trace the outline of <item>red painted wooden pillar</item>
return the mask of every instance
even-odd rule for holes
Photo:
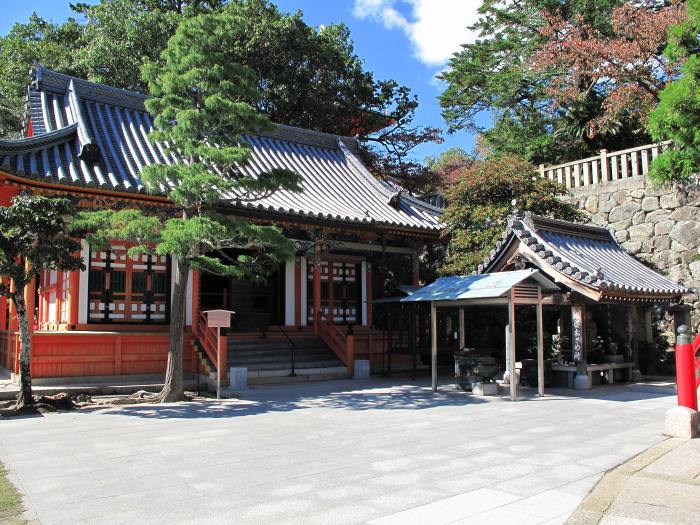
[[[314,323],[314,331],[317,336],[320,332],[321,314],[321,271],[320,260],[314,263],[313,274],[313,311],[314,315],[313,319]]]
[[[79,321],[79,309],[80,287],[80,270],[70,272],[69,278],[69,292],[68,297],[70,306],[68,323],[71,329],[75,329]]]
[[[35,318],[35,310],[36,280],[35,276],[25,288],[24,293],[24,298],[26,307],[27,315],[27,320],[30,332],[33,332],[34,328]]]
[[[294,323],[297,328],[301,327],[302,317],[301,290],[302,285],[301,264],[301,257],[295,257],[294,278],[294,301],[295,309],[294,307],[295,316]]]
[[[57,325],[63,322],[61,314],[63,307],[63,284],[64,272],[58,270],[57,275],[56,292],[55,315],[56,323]]]

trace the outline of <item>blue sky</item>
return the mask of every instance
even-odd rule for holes
[[[358,55],[364,59],[367,69],[373,72],[376,78],[392,78],[408,86],[418,95],[420,104],[417,116],[417,124],[446,128],[436,98],[443,88],[435,78],[435,74],[443,69],[451,53],[459,49],[459,44],[473,40],[473,36],[467,28],[476,18],[476,8],[481,2],[477,0],[273,0],[282,11],[291,12],[301,9],[308,24],[315,26],[332,23],[343,22],[350,28]],[[7,33],[14,22],[25,21],[33,11],[58,23],[71,16],[68,0],[12,1],[3,4],[4,14],[0,21],[0,34]],[[445,143],[438,145],[426,145],[417,150],[416,157],[421,159],[428,155],[435,155],[450,147],[457,146],[471,151],[475,138],[466,132],[452,135],[445,134]]]

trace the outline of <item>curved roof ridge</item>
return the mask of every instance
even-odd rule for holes
[[[15,154],[50,145],[55,142],[62,142],[66,138],[77,132],[78,127],[77,123],[73,123],[57,130],[34,136],[17,139],[0,139],[0,155],[10,153]]]
[[[477,269],[477,273],[488,273],[507,251],[515,238],[527,247],[525,254],[531,260],[533,253],[537,261],[531,261],[537,266],[588,289],[593,293],[605,295],[614,298],[616,293],[631,294],[644,298],[651,297],[670,299],[687,293],[688,289],[646,265],[620,247],[612,235],[606,228],[549,218],[530,214],[511,217],[502,238]]]

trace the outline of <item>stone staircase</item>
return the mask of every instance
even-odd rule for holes
[[[248,371],[248,383],[255,384],[335,379],[349,377],[347,369],[328,346],[315,335],[310,327],[299,329],[287,329],[283,331],[278,327],[269,327],[265,335],[258,332],[228,334],[228,366],[233,367],[245,367]],[[292,369],[292,353],[294,349],[295,376],[290,376]]]

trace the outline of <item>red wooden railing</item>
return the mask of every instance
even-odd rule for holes
[[[221,382],[224,383],[227,376],[227,335],[219,335],[219,329],[209,327],[207,321],[206,314],[200,313],[198,319],[198,324],[196,332],[197,339],[200,345],[216,369]]]
[[[351,375],[354,373],[354,363],[355,359],[354,348],[354,336],[351,334],[346,334],[325,315],[320,313],[319,336],[331,349],[346,367]]]

